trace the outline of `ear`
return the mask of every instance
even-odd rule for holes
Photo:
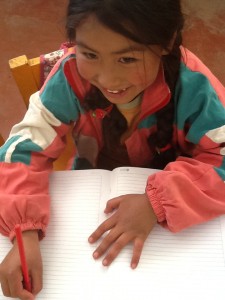
[[[177,37],[177,31],[175,32],[174,33],[167,47],[167,49],[163,49],[162,54],[163,55],[168,55],[171,51],[173,48],[174,43]]]

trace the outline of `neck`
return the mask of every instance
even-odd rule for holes
[[[138,95],[137,95],[134,99],[127,103],[123,104],[117,104],[116,106],[120,109],[130,109],[138,106],[140,103],[142,99],[142,93]]]

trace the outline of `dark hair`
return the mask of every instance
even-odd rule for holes
[[[79,25],[81,21],[85,20],[90,14],[94,14],[101,23],[114,31],[123,35],[136,42],[147,46],[152,45],[159,45],[169,52],[167,55],[162,56],[165,78],[171,92],[171,101],[166,106],[156,113],[157,121],[157,129],[155,133],[149,136],[148,141],[151,148],[155,150],[155,156],[149,166],[156,168],[164,168],[166,164],[176,159],[175,148],[166,146],[171,144],[173,133],[174,107],[174,99],[175,85],[179,74],[180,60],[181,55],[179,46],[181,45],[182,41],[183,16],[181,12],[180,0],[70,0],[67,12],[67,22],[66,27],[69,40],[72,41],[76,38],[76,29]],[[109,118],[105,117],[103,120],[103,135],[105,147],[109,149],[116,143],[119,145],[120,137],[127,128],[127,122],[114,104]],[[85,101],[89,109],[103,108],[109,106],[109,101],[94,87],[87,96]],[[172,50],[170,46],[173,39]],[[165,152],[162,148],[168,148]]]

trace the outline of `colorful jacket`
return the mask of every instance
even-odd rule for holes
[[[49,219],[49,207],[50,201],[48,191],[49,175],[52,169],[52,161],[60,155],[65,143],[65,137],[72,123],[76,150],[68,165],[69,169],[76,169],[77,156],[85,158],[95,167],[98,155],[103,146],[101,126],[102,119],[94,117],[93,112],[85,112],[82,106],[82,99],[91,86],[79,76],[76,67],[76,52],[67,54],[57,62],[40,92],[31,96],[29,108],[23,120],[13,127],[9,138],[0,149],[0,232],[12,239],[14,235],[14,225],[20,222],[23,230],[40,229],[40,238],[44,235]],[[177,160],[168,164],[165,169],[153,175],[149,176],[146,187],[146,191],[160,224],[175,232],[179,231],[189,226],[203,222],[225,213],[225,89],[222,85],[196,56],[186,49],[182,48],[182,58],[179,77],[176,87],[175,97],[176,109],[175,114],[173,143],[181,153],[185,153],[188,156],[178,156]],[[132,166],[143,166],[152,159],[152,154],[147,142],[147,138],[156,128],[156,119],[155,112],[167,104],[171,97],[169,89],[164,79],[162,70],[160,70],[155,82],[144,91],[140,115],[131,135],[126,139],[125,143],[130,161]]]

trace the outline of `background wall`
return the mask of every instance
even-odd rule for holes
[[[222,82],[225,86],[225,0],[183,0],[183,10],[186,17],[186,21],[184,35],[184,42],[186,46],[201,58],[203,62],[207,65]]]
[[[0,133],[6,138],[12,126],[16,123],[21,120],[25,112],[25,107],[16,85],[11,75],[8,64],[8,60],[14,57],[25,54],[30,58],[38,56],[58,49],[60,44],[65,41],[64,22],[64,18],[66,10],[67,0],[0,0],[0,100]],[[184,33],[184,45],[197,54],[222,82],[225,84],[225,0],[183,0],[183,8],[186,18],[186,23]]]

